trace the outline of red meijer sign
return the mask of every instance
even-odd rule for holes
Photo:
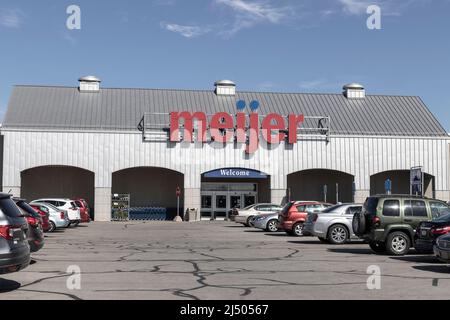
[[[288,126],[286,127],[285,118],[278,114],[273,113],[266,116],[262,121],[260,126],[258,113],[252,113],[248,115],[244,113],[237,113],[235,117],[223,111],[212,116],[211,121],[208,126],[208,118],[206,114],[202,112],[197,112],[193,113],[187,112],[172,112],[170,115],[170,141],[175,142],[180,142],[180,124],[182,119],[184,126],[184,133],[183,140],[189,142],[194,142],[193,133],[194,126],[193,123],[195,118],[198,131],[197,142],[207,142],[207,128],[210,128],[211,140],[223,143],[231,142],[235,138],[238,143],[247,143],[246,153],[250,154],[255,153],[259,146],[260,129],[262,131],[262,135],[267,142],[271,144],[278,143],[285,140],[287,131],[288,140],[291,145],[297,143],[297,130],[300,124],[304,123],[304,115],[289,115],[287,120]],[[249,126],[246,128],[247,118]]]

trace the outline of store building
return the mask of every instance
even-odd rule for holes
[[[94,209],[96,221],[111,220],[111,194],[130,194],[131,207],[164,207],[172,215],[176,214],[177,202],[176,189],[181,190],[179,202],[183,213],[189,208],[198,209],[204,218],[223,217],[234,206],[244,207],[255,202],[281,203],[290,200],[318,200],[332,202],[364,201],[370,194],[384,193],[386,180],[392,180],[392,193],[410,193],[410,167],[421,166],[424,172],[424,192],[428,196],[450,201],[449,160],[449,136],[419,97],[367,95],[363,86],[355,84],[345,86],[342,94],[323,94],[239,92],[232,81],[217,81],[214,89],[204,91],[102,88],[100,80],[94,77],[80,78],[78,87],[14,86],[1,132],[3,137],[3,190],[28,199],[44,197],[84,197]]]

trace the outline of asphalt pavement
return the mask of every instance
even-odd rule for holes
[[[373,254],[366,243],[356,242],[340,246],[322,244],[314,237],[295,238],[282,233],[269,233],[227,222],[176,223],[172,222],[132,222],[128,223],[93,223],[47,235],[44,249],[33,255],[32,265],[18,273],[0,276],[0,300],[17,299],[83,299],[128,300],[134,299],[241,300],[273,299],[278,300],[331,299],[446,299],[450,290],[450,267],[440,263],[432,256],[418,255],[413,250],[406,257],[393,257]]]

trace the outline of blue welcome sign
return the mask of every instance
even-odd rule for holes
[[[225,169],[220,169],[208,172],[204,174],[204,178],[221,178],[242,179],[264,179],[268,178],[268,175],[256,170],[247,169],[233,168],[227,168]]]

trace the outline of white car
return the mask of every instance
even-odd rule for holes
[[[70,225],[70,221],[68,217],[67,211],[59,209],[52,205],[48,203],[45,203],[33,202],[29,204],[32,204],[38,206],[40,206],[41,211],[47,212],[49,214],[49,218],[50,228],[47,232],[52,232],[56,230],[58,228],[66,228]]]
[[[256,216],[263,214],[267,214],[276,213],[282,210],[283,208],[282,206],[275,204],[260,203],[262,204],[257,204],[249,206],[243,209],[237,209],[236,212],[237,214],[234,215],[234,222],[243,224],[246,226],[251,226],[251,220]]]
[[[78,226],[78,225],[81,221],[81,217],[80,210],[76,205],[74,201],[69,199],[48,198],[44,198],[42,199],[35,200],[31,203],[48,203],[60,209],[67,211],[68,216],[70,221],[70,225],[74,226]]]

